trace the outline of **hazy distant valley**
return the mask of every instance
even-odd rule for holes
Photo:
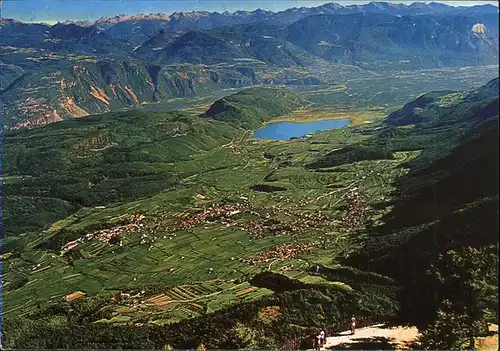
[[[498,17],[496,7],[480,6],[467,10],[451,7],[390,5],[381,3],[374,5],[353,6],[325,5],[317,8],[288,10],[278,13],[261,11],[219,14],[204,12],[194,12],[169,15],[143,15],[102,19],[93,23],[59,23],[52,26],[19,22],[15,20],[1,19],[0,30],[3,50],[1,59],[2,77],[1,90],[3,126],[12,129],[42,125],[70,118],[140,106],[184,97],[199,96],[229,88],[238,88],[257,85],[320,86],[326,89],[345,84],[352,80],[403,74],[416,70],[454,67],[498,65]],[[466,87],[451,84],[442,88],[459,89]],[[415,93],[423,93],[426,89],[417,89]]]

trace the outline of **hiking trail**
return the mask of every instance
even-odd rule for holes
[[[335,336],[327,336],[326,342],[321,349],[326,350],[334,348],[337,349],[366,349],[367,345],[376,346],[380,349],[408,349],[416,340],[419,335],[417,328],[413,327],[404,327],[400,326],[394,327],[390,327],[383,324],[379,324],[368,327],[357,329],[355,334],[353,335],[348,331],[336,334]]]

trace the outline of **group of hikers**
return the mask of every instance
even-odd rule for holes
[[[322,328],[316,336],[314,341],[315,347],[316,350],[320,350],[320,348],[324,346],[326,341],[326,333],[325,328]],[[354,335],[355,333],[356,324],[356,320],[354,316],[351,318],[350,329],[351,335]]]

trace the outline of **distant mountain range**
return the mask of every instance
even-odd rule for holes
[[[67,118],[131,107],[172,98],[190,96],[206,91],[262,84],[337,84],[353,76],[365,76],[382,72],[451,66],[498,65],[498,8],[491,5],[453,7],[437,3],[404,5],[376,2],[364,5],[344,6],[332,3],[312,8],[294,8],[276,13],[262,10],[215,13],[201,11],[169,14],[122,15],[90,22],[62,22],[52,26],[0,18],[0,43],[2,47],[0,97],[2,101],[3,125],[12,128],[35,126]]]
[[[469,15],[498,14],[498,8],[492,5],[460,6],[456,7],[434,2],[428,4],[416,2],[409,5],[383,2],[371,2],[364,5],[350,5],[346,6],[336,3],[331,3],[309,8],[305,7],[288,9],[283,11],[275,12],[258,9],[253,11],[217,12],[197,11],[168,13],[158,13],[127,15],[123,14],[112,17],[103,17],[93,21],[63,21],[64,25],[74,24],[85,27],[95,27],[105,30],[110,37],[126,40],[136,45],[142,43],[161,29],[173,32],[195,30],[204,30],[240,24],[248,24],[258,22],[267,22],[276,25],[286,25],[310,16],[323,14],[327,15],[340,14],[352,14],[367,13],[384,14],[394,16],[412,16],[433,14],[456,15]]]
[[[314,55],[330,61],[371,66],[383,64],[394,67],[394,64],[402,67],[415,66],[421,67],[462,66],[481,64],[495,64],[498,60],[498,15],[455,15],[451,16],[435,15],[408,16],[396,17],[378,14],[358,14],[349,16],[329,15],[310,16],[294,23],[287,28],[287,40]],[[483,32],[474,30],[474,25],[479,22],[484,23],[487,30]]]
[[[73,23],[83,26],[90,26],[97,25],[103,28],[112,26],[118,23],[125,22],[150,21],[164,21],[169,23],[168,28],[174,30],[209,29],[224,25],[230,25],[263,21],[271,21],[275,23],[290,23],[309,16],[319,14],[345,14],[368,13],[381,13],[391,15],[402,15],[445,14],[498,14],[498,7],[491,5],[461,6],[450,6],[445,4],[434,2],[428,4],[417,2],[408,5],[383,2],[371,2],[363,5],[349,5],[345,6],[337,3],[329,3],[315,7],[292,8],[277,12],[267,11],[259,9],[253,11],[217,12],[197,11],[168,13],[158,13],[127,15],[123,14],[112,17],[102,17],[94,21],[64,21],[65,24]],[[186,28],[195,23],[195,27]]]
[[[134,51],[142,59],[152,59],[156,62],[184,62],[214,64],[234,59],[249,58],[255,59],[277,66],[287,67],[296,65],[303,66],[319,58],[327,61],[369,67],[380,66],[384,69],[397,67],[401,69],[418,67],[425,68],[447,66],[461,66],[485,64],[494,64],[498,62],[498,15],[427,15],[398,17],[380,14],[355,14],[353,15],[313,15],[295,22],[285,27],[266,25],[240,25],[203,31],[190,31],[178,36],[161,32]],[[477,23],[484,25],[485,31],[473,29]]]

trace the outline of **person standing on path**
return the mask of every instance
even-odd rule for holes
[[[354,316],[351,319],[351,334],[355,335],[353,334],[355,334],[356,320]]]
[[[319,332],[318,335],[316,337],[316,350],[320,351],[319,350],[321,349],[321,342],[322,340],[321,335]]]
[[[323,328],[320,332],[321,340],[320,346],[323,346],[325,342],[325,337],[326,335],[324,330]]]

